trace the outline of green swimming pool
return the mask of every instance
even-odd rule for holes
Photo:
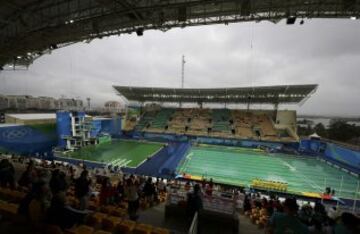
[[[137,167],[144,161],[162,148],[164,144],[159,143],[147,142],[134,141],[120,140],[113,140],[110,142],[102,143],[102,144],[84,147],[79,150],[72,152],[66,153],[66,156],[77,159],[97,162],[101,162],[118,166]]]
[[[193,147],[187,154],[184,160],[176,167],[179,174],[187,173],[196,176],[203,176],[207,178],[213,178],[213,180],[224,184],[250,186],[252,180],[256,178],[266,180],[286,182],[289,186],[287,191],[296,193],[303,192],[311,192],[320,193],[324,192],[326,187],[330,187],[336,191],[336,196],[344,198],[354,198],[359,179],[358,178],[315,158],[281,154],[270,154],[252,149],[233,147],[211,146],[201,146],[197,147]],[[358,191],[358,198],[360,196]]]

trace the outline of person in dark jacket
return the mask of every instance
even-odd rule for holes
[[[78,199],[79,199],[80,207],[80,208],[78,209],[83,210],[87,209],[88,205],[89,196],[90,190],[91,180],[92,179],[88,178],[88,172],[89,171],[85,170],[81,173],[80,177],[76,179],[75,184],[75,194]]]
[[[193,217],[195,213],[201,211],[203,207],[202,196],[200,186],[199,184],[195,184],[194,187],[193,192],[188,194],[187,204],[187,208],[189,216],[192,217]]]
[[[2,187],[6,187],[8,186],[13,189],[15,186],[15,178],[14,180],[15,171],[14,167],[11,162],[7,159],[3,159],[0,163],[0,186]]]

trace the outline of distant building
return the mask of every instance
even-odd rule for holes
[[[106,110],[106,111],[113,112],[121,112],[123,108],[123,107],[121,103],[117,101],[107,101],[104,106]]]
[[[57,110],[83,110],[83,101],[78,99],[63,98],[57,99],[50,97],[35,97],[28,95],[0,95],[0,110],[21,110],[19,111],[28,110],[38,110],[42,111]]]

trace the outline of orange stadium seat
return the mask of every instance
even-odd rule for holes
[[[170,234],[170,231],[168,229],[156,227],[157,228],[153,228],[153,231],[152,229],[151,234]]]
[[[136,223],[134,221],[128,220],[124,220],[116,226],[116,230],[120,232],[120,233],[127,234],[131,233],[135,227]]]
[[[133,234],[151,234],[152,228],[154,228],[150,225],[146,224],[139,224],[141,223],[137,224],[133,231]]]

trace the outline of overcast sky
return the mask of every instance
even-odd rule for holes
[[[350,20],[306,20],[304,25],[286,25],[284,20],[277,24],[268,22],[205,26],[171,30],[166,32],[156,31],[145,31],[143,37],[137,37],[135,33],[93,40],[90,44],[80,43],[54,51],[49,55],[45,55],[36,60],[27,70],[14,72],[4,71],[0,73],[0,94],[28,94],[36,96],[43,95],[57,97],[63,95],[67,97],[92,97],[92,103],[99,105],[108,100],[119,100],[111,85],[180,87],[181,79],[181,57],[184,53],[186,58],[185,73],[185,87],[199,88],[299,84],[320,84],[317,92],[302,106],[293,106],[299,113],[308,114],[339,115],[360,115],[360,20],[354,21]]]

